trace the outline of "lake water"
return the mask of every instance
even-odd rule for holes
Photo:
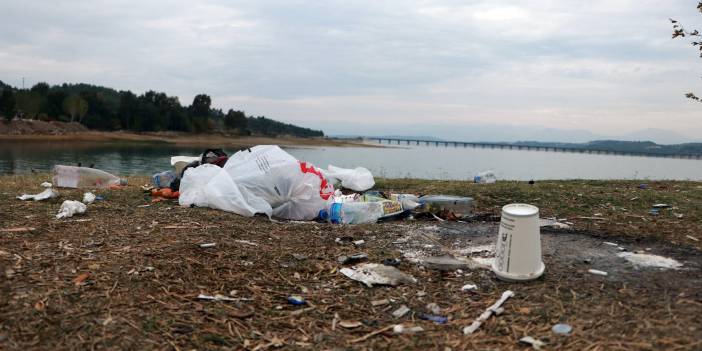
[[[538,151],[529,151],[433,146],[409,146],[405,147],[371,148],[349,148],[329,147],[307,148],[286,148],[286,151],[298,158],[322,167],[331,164],[342,167],[363,166],[371,170],[374,176],[396,178],[452,179],[464,180],[473,178],[476,173],[487,170],[494,171],[498,179],[522,180],[567,179],[647,179],[702,180],[702,160],[670,159],[662,158],[563,153]],[[121,175],[149,175],[169,168],[170,155],[197,155],[203,151],[203,147],[185,147],[153,143],[88,143],[0,142],[0,174],[26,173],[32,170],[48,172],[54,164],[76,165],[79,161],[86,166],[93,164],[98,168]],[[229,153],[237,151],[224,149]]]

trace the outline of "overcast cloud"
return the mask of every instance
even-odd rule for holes
[[[449,137],[462,137],[454,132],[478,124],[585,130],[602,135],[619,135],[647,128],[669,129],[692,139],[702,139],[702,105],[683,98],[687,91],[702,92],[702,61],[685,41],[670,39],[670,16],[702,30],[702,16],[695,12],[696,1],[604,0],[580,1],[360,1],[56,1],[4,0],[0,6],[0,80],[19,87],[24,76],[29,86],[37,82],[84,82],[141,92],[151,89],[178,96],[187,105],[198,92],[210,94],[216,107],[242,109],[251,115],[263,115],[280,120],[322,129],[331,134],[445,133]]]

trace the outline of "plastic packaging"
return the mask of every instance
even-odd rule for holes
[[[24,200],[29,200],[40,201],[55,198],[59,195],[57,191],[56,191],[52,188],[46,188],[45,190],[35,195],[25,194],[22,195],[17,197],[17,199]]]
[[[391,200],[398,201],[402,206],[402,210],[413,210],[421,205],[419,197],[413,194],[391,194],[390,197]]]
[[[296,220],[313,220],[325,206],[329,198],[333,193],[333,187],[318,169],[310,164],[299,161],[275,145],[261,145],[238,152],[228,159],[223,168],[210,164],[203,164],[198,167],[185,169],[180,185],[180,193],[179,202],[182,207],[191,205],[214,208],[236,213],[245,216],[252,216],[259,212],[273,217]]]
[[[152,175],[152,181],[154,185],[158,188],[164,188],[169,187],[173,180],[177,179],[177,176],[175,172],[169,170]]]
[[[334,224],[354,224],[375,223],[384,213],[382,204],[379,202],[347,202],[343,203],[333,202],[325,209],[320,212],[319,217],[322,219]]]
[[[460,218],[471,216],[472,205],[473,199],[469,197],[464,197],[445,195],[428,195],[420,198],[420,202],[423,206],[423,210],[428,212],[435,213],[446,211],[450,212]]]
[[[378,196],[365,194],[360,198],[361,201],[366,202],[376,202],[381,204],[383,209],[383,213],[379,218],[388,218],[399,215],[404,212],[403,208],[400,202],[383,198]]]
[[[58,165],[53,168],[53,183],[59,187],[76,188],[91,187],[104,188],[119,185],[126,185],[127,183],[126,179],[121,179],[107,172],[97,169],[82,167]]]
[[[545,267],[542,261],[541,245],[539,225],[539,207],[527,204],[510,204],[503,207],[496,245],[496,256],[492,268],[498,278],[509,281],[523,281],[536,279],[543,274]]]
[[[56,217],[58,219],[71,217],[75,214],[82,214],[87,210],[87,206],[81,202],[72,200],[65,200],[62,204]]]
[[[495,183],[497,179],[493,171],[486,171],[478,173],[475,177],[474,175],[474,182],[477,183],[481,183],[488,184]]]
[[[87,205],[88,204],[92,204],[96,199],[96,195],[90,192],[89,192],[84,193],[84,194],[82,202]]]
[[[364,191],[373,187],[375,183],[371,172],[367,169],[363,167],[357,167],[353,169],[348,169],[332,166],[334,165],[329,165],[328,170],[323,173],[327,178],[339,180],[342,187],[356,191]]]

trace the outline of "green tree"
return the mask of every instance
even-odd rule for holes
[[[11,88],[3,88],[0,94],[0,113],[2,113],[7,121],[11,121],[15,114],[15,95]]]
[[[40,82],[36,84],[30,89],[30,91],[35,92],[43,96],[47,95],[50,89],[50,87],[48,83],[44,82]]]
[[[679,22],[671,18],[670,20],[673,26],[672,39],[681,38],[691,38],[691,45],[699,50],[699,56],[702,58],[702,38],[699,31],[695,29],[691,31],[686,30]],[[702,99],[691,92],[689,92],[684,95],[688,98],[702,103]],[[702,13],[702,1],[699,1],[697,5],[697,11]]]
[[[208,95],[204,94],[200,94],[195,96],[192,104],[189,109],[192,122],[194,128],[196,132],[203,132],[212,128],[208,121],[210,113],[211,99]]]
[[[240,133],[244,133],[247,128],[248,123],[248,119],[243,111],[235,111],[231,109],[227,113],[224,118],[224,124],[225,128],[230,129],[238,130]]]
[[[34,119],[32,118],[36,118],[45,103],[45,98],[36,92],[25,90],[20,90],[16,95],[16,107],[18,112],[24,117]]]
[[[88,104],[83,98],[76,94],[72,94],[65,99],[63,103],[63,108],[66,113],[71,117],[70,122],[74,122],[77,116],[79,123],[88,111]]]

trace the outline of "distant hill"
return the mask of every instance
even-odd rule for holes
[[[576,149],[581,149],[609,151],[640,153],[659,155],[702,155],[702,143],[687,143],[667,145],[658,144],[650,141],[631,141],[609,140],[597,140],[585,143],[564,143],[525,141],[516,142],[511,144],[518,145],[548,147],[564,147]]]

